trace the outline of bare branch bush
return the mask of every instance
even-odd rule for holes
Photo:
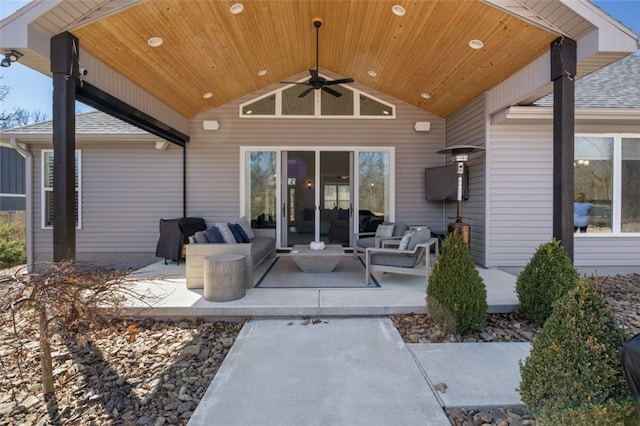
[[[145,301],[148,297],[136,293],[127,277],[127,271],[112,269],[70,261],[64,261],[45,265],[46,272],[39,274],[27,274],[25,268],[15,271],[13,282],[0,287],[0,326],[12,327],[15,338],[14,348],[0,352],[14,355],[19,365],[30,349],[24,346],[21,341],[23,332],[37,324],[38,330],[40,363],[43,395],[48,407],[51,421],[56,423],[57,413],[55,397],[53,366],[51,352],[51,341],[56,334],[62,337],[67,337],[86,329],[91,329],[110,319],[119,317],[125,301]],[[0,354],[0,367],[4,366],[5,362]]]

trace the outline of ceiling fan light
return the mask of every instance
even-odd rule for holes
[[[230,8],[230,13],[234,15],[236,15],[240,13],[244,10],[244,5],[241,3],[234,3]]]
[[[9,67],[11,64],[10,60],[6,57],[3,57],[0,63],[1,68],[2,67]]]
[[[392,13],[397,16],[403,16],[406,14],[406,10],[403,6],[399,5],[395,5],[393,6],[392,7]]]

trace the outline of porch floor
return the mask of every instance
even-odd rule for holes
[[[280,317],[303,316],[367,316],[410,313],[426,313],[426,283],[424,277],[373,273],[381,288],[356,288],[342,289],[332,288],[314,289],[250,288],[242,299],[226,302],[210,302],[203,298],[203,289],[187,289],[185,275],[185,263],[168,262],[160,261],[132,273],[130,277],[138,294],[144,295],[144,301],[133,300],[125,309],[125,314],[158,318],[223,317]],[[477,267],[487,289],[488,313],[503,313],[515,310],[519,304],[515,288],[516,277],[500,270]],[[269,262],[264,262],[254,272],[254,279],[259,279],[267,268]]]

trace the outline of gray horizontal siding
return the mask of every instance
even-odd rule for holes
[[[526,265],[540,244],[551,240],[553,233],[552,203],[553,181],[553,138],[551,125],[505,125],[491,126],[489,179],[491,190],[488,204],[489,226],[487,235],[489,239],[488,254],[490,266],[499,267],[515,266],[521,267]],[[574,240],[574,265],[595,270],[600,266],[604,267],[619,266],[640,266],[640,238],[633,236],[598,236],[577,236]],[[633,126],[609,126],[577,125],[575,133],[609,133],[632,132]]]
[[[126,259],[126,253],[154,254],[159,234],[159,219],[182,217],[182,149],[174,146],[166,150],[156,150],[153,142],[132,142],[84,143],[80,142],[76,145],[82,152],[82,229],[76,230],[76,247],[79,259],[94,260],[101,263],[106,262],[109,257],[106,253],[113,253],[115,257]],[[36,259],[40,261],[50,260],[52,248],[52,229],[41,229],[41,149],[34,149],[34,244]]]
[[[435,152],[443,147],[444,135],[444,120],[379,93],[366,90],[379,98],[396,105],[396,119],[336,119],[238,118],[238,105],[259,94],[243,98],[192,118],[190,125],[190,141],[187,152],[188,171],[187,178],[189,191],[188,204],[188,215],[205,217],[208,222],[237,218],[239,211],[239,183],[240,146],[272,147],[316,147],[320,148],[343,147],[394,147],[396,159],[396,220],[418,224],[425,224],[437,229],[443,226],[442,203],[428,203],[425,198],[424,168],[443,165],[443,157]],[[217,120],[220,124],[219,131],[204,131],[202,125],[202,120]],[[431,121],[430,132],[416,132],[413,128],[415,121]]]

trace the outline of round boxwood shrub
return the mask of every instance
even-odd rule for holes
[[[516,285],[516,290],[519,300],[519,310],[522,317],[538,326],[542,326],[551,313],[553,303],[574,287],[580,275],[561,246],[559,241],[554,238],[551,242],[544,243],[540,245],[527,265],[517,278]]]
[[[486,287],[475,266],[470,254],[468,246],[458,232],[450,232],[445,239],[436,263],[430,274],[426,300],[429,312],[433,320],[452,333],[464,334],[480,330],[484,327],[487,312]]]
[[[533,341],[530,356],[520,365],[521,379],[519,391],[524,403],[541,425],[584,425],[639,424],[635,406],[631,400],[624,378],[618,354],[626,339],[625,332],[620,328],[604,300],[595,290],[588,279],[581,279],[572,290],[555,303],[552,313]]]

